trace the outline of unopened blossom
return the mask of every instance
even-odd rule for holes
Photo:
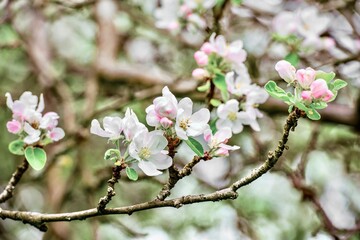
[[[164,117],[165,117],[171,120],[175,119],[177,114],[178,104],[176,97],[172,94],[168,88],[169,87],[164,87],[162,91],[162,96],[154,99],[153,104],[146,108],[146,114],[147,112],[146,119],[147,123],[151,126],[157,127],[160,126],[160,120]]]
[[[310,86],[315,79],[316,73],[317,72],[313,69],[309,67],[305,69],[300,69],[296,71],[296,78],[298,82],[303,89],[309,89]]]
[[[192,75],[195,79],[199,80],[203,80],[205,78],[209,76],[209,75],[208,71],[202,68],[197,68],[193,70]]]
[[[304,103],[311,103],[313,99],[320,100],[327,102],[331,100],[332,99],[334,95],[328,88],[326,81],[322,79],[317,79],[311,84],[310,89],[309,91],[303,91],[301,94],[302,99],[306,102]]]
[[[194,54],[194,58],[199,66],[204,66],[208,64],[208,55],[204,52],[200,51],[196,51]]]
[[[177,135],[180,139],[187,140],[189,136],[193,137],[198,136],[204,133],[205,129],[207,128],[207,124],[210,118],[210,113],[208,109],[203,108],[193,114],[192,115],[192,111],[193,103],[190,98],[185,98],[180,101],[178,106],[179,110],[176,119],[175,130]]]
[[[151,176],[155,176],[163,173],[157,169],[166,169],[170,167],[172,163],[171,157],[167,155],[167,151],[163,149],[165,149],[168,143],[165,137],[163,136],[161,131],[154,131],[150,132],[144,131],[134,137],[133,141],[129,144],[129,155],[138,161],[138,166],[146,175]]]
[[[200,50],[208,55],[211,54],[211,53],[216,51],[216,50],[213,45],[208,42],[206,42],[201,46]]]
[[[296,78],[296,74],[295,71],[296,71],[295,67],[291,65],[288,61],[282,60],[278,62],[277,62],[275,66],[275,69],[283,80],[284,80],[288,83],[292,83]]]
[[[109,138],[111,140],[115,140],[120,139],[122,131],[123,131],[123,120],[119,117],[105,117],[103,120],[103,128],[101,128],[99,121],[95,119],[91,121],[91,125],[90,132],[101,137]]]
[[[232,132],[236,134],[241,132],[243,129],[243,125],[253,125],[255,129],[256,130],[260,130],[256,127],[257,121],[256,123],[256,119],[251,116],[246,112],[243,111],[239,112],[239,103],[236,99],[232,99],[223,104],[220,105],[217,110],[217,114],[219,118],[216,124],[217,129],[221,129],[222,128],[227,127],[231,128]]]
[[[207,143],[210,149],[210,152],[214,152],[215,154],[213,155],[218,156],[228,156],[230,150],[236,150],[240,148],[239,146],[231,146],[226,144],[231,137],[232,136],[232,132],[230,128],[227,127],[219,129],[213,136],[211,129],[210,128],[204,131],[204,139]]]

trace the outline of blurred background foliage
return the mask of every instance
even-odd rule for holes
[[[88,131],[91,118],[99,119],[109,114],[122,116],[128,106],[135,110],[141,121],[145,122],[145,109],[160,92],[168,77],[170,86],[179,97],[189,96],[202,107],[205,95],[196,92],[197,82],[191,78],[191,72],[196,66],[193,55],[208,33],[197,43],[155,27],[154,11],[161,6],[161,1],[113,1],[109,0],[91,1],[21,1],[2,0],[0,4],[0,148],[2,159],[0,163],[0,184],[4,187],[22,158],[8,153],[7,144],[15,138],[6,129],[6,122],[12,118],[6,107],[4,94],[9,91],[16,99],[24,90],[45,94],[46,111],[58,111],[67,134],[63,142],[48,148],[49,162],[44,171],[38,172],[29,169],[16,190],[16,195],[1,208],[46,212],[60,212],[75,211],[94,207],[106,191],[106,182],[111,176],[111,163],[103,161],[103,154],[108,146],[105,140],[90,135]],[[176,209],[155,209],[123,216],[110,216],[67,223],[52,223],[48,232],[44,234],[27,225],[9,220],[0,221],[0,239],[152,239],[156,240],[177,239],[262,239],[271,240],[334,239],[334,233],[328,229],[318,208],[294,184],[289,172],[296,169],[302,158],[307,158],[304,183],[315,189],[316,198],[336,229],[360,229],[360,168],[359,107],[360,65],[359,56],[360,49],[347,49],[348,43],[336,42],[336,48],[346,55],[321,50],[306,55],[298,52],[299,66],[311,66],[334,71],[343,79],[348,81],[349,86],[341,92],[336,108],[328,112],[323,121],[317,123],[301,118],[296,131],[290,135],[289,148],[273,170],[253,183],[239,190],[239,198],[233,201],[195,204]],[[350,39],[360,41],[359,2],[355,1],[218,1],[218,6],[224,6],[221,33],[231,39],[242,39],[248,52],[247,65],[253,81],[263,85],[268,79],[277,79],[273,65],[288,54],[289,46],[281,45],[272,38],[271,20],[285,8],[292,11],[312,5],[339,18],[344,17],[353,30]],[[232,143],[242,147],[227,159],[221,158],[197,165],[193,174],[177,184],[171,197],[210,192],[222,188],[250,171],[265,159],[268,151],[277,145],[287,113],[280,103],[264,106],[265,116],[260,120],[261,132],[253,132],[249,128],[232,139]],[[131,182],[124,177],[116,187],[116,196],[108,206],[124,206],[154,199],[168,176],[164,175],[153,178],[141,176],[138,182]],[[112,45],[114,59],[104,61],[107,67],[116,62],[124,65],[125,71],[114,72],[101,66],[103,50]],[[187,147],[182,145],[176,158],[177,164],[181,166],[190,160]],[[111,20],[113,36],[103,36],[107,14],[114,11],[116,16]],[[98,9],[101,1],[110,1],[117,9]],[[360,239],[360,232],[353,232],[340,239]],[[333,36],[335,32],[330,30],[323,35]]]

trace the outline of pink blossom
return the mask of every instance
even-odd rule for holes
[[[296,75],[297,80],[301,86],[301,87],[305,89],[309,89],[310,86],[315,79],[316,71],[313,69],[309,67],[305,69],[301,69],[297,70]]]
[[[296,71],[295,67],[291,65],[292,64],[284,60],[280,60],[282,61],[277,62],[275,66],[275,69],[278,73],[282,79],[289,83],[293,82],[295,80],[296,76],[295,71]]]
[[[197,68],[193,70],[192,75],[195,79],[199,80],[203,80],[205,78],[209,76],[209,74],[205,69],[201,68]]]
[[[172,126],[173,125],[173,121],[172,121],[165,117],[163,117],[162,119],[161,117],[160,123],[162,127],[166,129]]]
[[[207,54],[201,51],[197,51],[194,53],[194,57],[196,61],[199,66],[204,66],[208,64],[208,56],[206,55]]]
[[[326,81],[322,79],[317,79],[311,84],[310,88],[312,95],[315,99],[320,99],[326,95],[327,93],[328,95],[328,87]]]
[[[6,125],[9,132],[15,134],[19,133],[21,131],[22,127],[21,123],[18,121],[14,119],[12,121],[8,121]]]
[[[327,90],[323,97],[323,100],[326,102],[330,101],[333,97],[335,95],[329,90]]]
[[[56,128],[52,129],[52,130],[48,132],[48,136],[51,140],[56,141],[58,141],[62,139],[65,135],[65,134],[63,130],[64,129],[59,128]]]
[[[307,103],[311,103],[312,99],[311,91],[302,91],[301,96],[303,100]]]
[[[239,146],[231,146],[226,144],[231,136],[232,136],[232,132],[231,128],[227,127],[219,129],[213,136],[211,129],[207,129],[204,133],[204,138],[210,148],[210,152],[214,152],[214,156],[228,156],[229,152],[229,150],[236,150],[240,148]]]

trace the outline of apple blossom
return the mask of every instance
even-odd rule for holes
[[[138,134],[143,131],[147,131],[147,129],[145,125],[140,122],[139,121],[136,115],[133,111],[133,110],[128,108],[126,111],[125,116],[123,120],[123,132],[127,141],[132,141],[133,138]]]
[[[205,52],[200,51],[196,51],[194,54],[194,58],[199,66],[204,66],[208,64],[208,57]]]
[[[26,144],[32,144],[38,142],[40,139],[41,131],[32,127],[29,123],[25,122],[24,129],[24,130],[28,135],[23,139]]]
[[[289,83],[291,83],[296,79],[296,75],[295,71],[296,71],[295,67],[291,65],[288,61],[282,60],[278,62],[277,62],[275,66],[275,69],[278,73],[282,79]]]
[[[243,129],[243,125],[251,125],[254,130],[258,131],[259,129],[256,119],[250,116],[249,113],[243,111],[239,112],[239,103],[236,99],[232,99],[223,104],[220,105],[217,110],[217,114],[219,118],[216,124],[217,129],[221,129],[222,128],[227,127],[231,128],[232,132],[236,134],[241,132]]]
[[[155,176],[163,173],[156,169],[166,169],[170,167],[172,163],[171,157],[167,155],[167,151],[163,150],[165,149],[168,143],[166,139],[161,131],[154,131],[150,132],[146,131],[142,131],[142,132],[135,136],[133,140],[129,146],[129,155],[138,161],[138,166],[146,175],[151,176]]]
[[[193,114],[192,115],[192,111],[193,103],[190,98],[185,98],[179,101],[178,109],[179,108],[176,119],[175,130],[177,135],[180,139],[187,140],[189,135],[193,137],[201,135],[205,131],[208,122],[210,118],[210,113],[208,109],[203,108]]]
[[[21,133],[22,127],[22,126],[20,122],[14,119],[10,121],[8,121],[6,125],[9,132],[15,134],[19,133],[20,131]]]
[[[208,74],[210,73],[206,72],[208,71],[202,68],[197,68],[193,70],[192,75],[195,79],[200,80],[202,80],[210,75]]]
[[[238,69],[241,70],[236,73],[236,75],[233,71],[226,74],[225,79],[227,86],[229,92],[235,95],[240,96],[245,95],[248,91],[250,88],[251,80],[245,65],[241,64],[243,65]]]

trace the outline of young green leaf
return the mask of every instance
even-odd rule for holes
[[[12,141],[8,146],[9,151],[14,154],[17,155],[24,155],[24,149],[25,143],[21,140],[14,140],[16,141]]]
[[[324,79],[326,82],[330,83],[329,82],[334,79],[335,75],[335,73],[333,72],[327,73],[323,71],[319,70],[320,71],[316,71],[316,79]]]
[[[309,106],[315,109],[323,109],[327,107],[328,106],[326,102],[321,101],[317,103],[313,103]]]
[[[340,79],[336,79],[333,83],[333,87],[334,86],[332,90],[335,91],[341,90],[340,89],[345,87],[346,85],[347,87],[347,82],[344,82],[346,81]]]
[[[138,179],[138,175],[135,169],[134,169],[130,167],[126,167],[126,173],[128,177],[130,180],[135,181]]]
[[[25,150],[25,157],[32,168],[36,170],[40,170],[43,168],[44,168],[47,158],[46,156],[46,152],[41,148],[29,146]]]
[[[205,84],[198,87],[197,90],[201,92],[203,92],[207,91],[210,87],[210,81],[206,81],[206,83]]]
[[[306,111],[310,110],[301,102],[296,102],[295,105],[298,109],[305,111]]]
[[[194,153],[200,157],[202,157],[204,154],[204,150],[202,146],[198,141],[193,138],[189,137],[187,141],[186,139],[185,142],[194,152]]]
[[[225,76],[222,74],[217,73],[215,76],[215,78],[213,80],[214,85],[221,91],[227,91],[227,87],[225,79]]]
[[[289,104],[291,101],[289,100],[291,100],[289,96],[282,88],[278,87],[276,83],[273,81],[269,81],[265,86],[265,90],[273,97],[277,98],[284,101],[285,102]]]

